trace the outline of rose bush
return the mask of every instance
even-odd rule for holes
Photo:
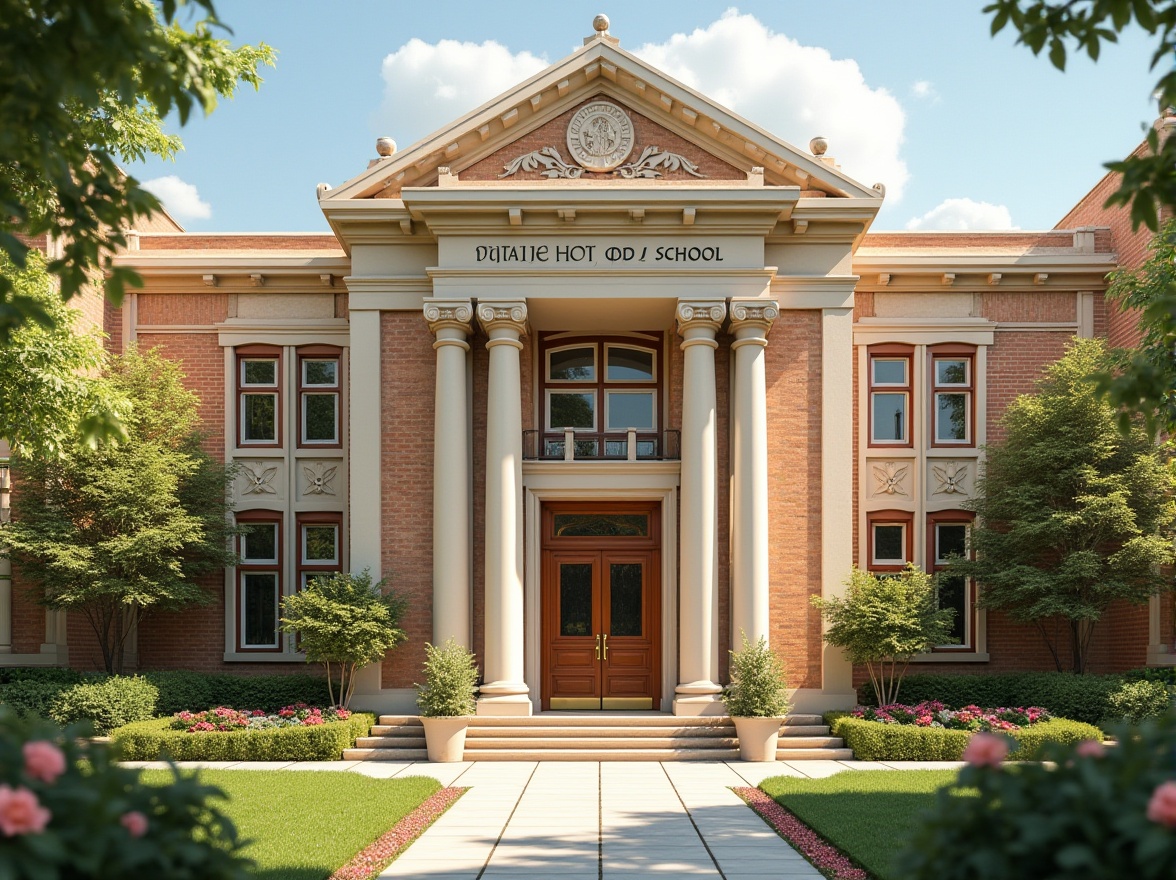
[[[311,707],[303,702],[281,708],[277,713],[268,713],[263,710],[237,710],[226,707],[219,707],[201,712],[180,711],[174,715],[170,727],[175,730],[183,730],[189,733],[238,731],[243,730],[261,730],[320,725],[329,722],[349,719],[352,714],[348,709]]]
[[[94,880],[112,878],[201,878],[205,880],[245,880],[250,862],[239,855],[241,845],[234,826],[215,805],[221,791],[179,775],[167,786],[143,786],[138,771],[115,764],[116,750],[107,744],[87,740],[93,729],[86,723],[63,729],[41,719],[22,719],[5,707],[0,707],[0,875],[7,880]]]
[[[973,731],[1013,731],[1051,720],[1050,712],[1040,707],[984,709],[978,706],[970,705],[957,710],[949,709],[940,701],[925,701],[912,705],[894,703],[880,707],[858,706],[851,713],[853,717],[890,724],[912,725],[918,727]]]

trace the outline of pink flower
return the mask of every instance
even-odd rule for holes
[[[5,784],[0,784],[0,832],[9,837],[24,834],[35,834],[43,832],[51,817],[50,811],[42,807],[34,793],[24,787],[13,789]]]
[[[23,747],[23,754],[25,761],[25,771],[28,776],[48,784],[53,784],[57,778],[65,772],[66,766],[65,758],[61,750],[51,742],[42,740],[26,742]]]
[[[1176,829],[1176,781],[1171,780],[1158,785],[1149,802],[1146,815],[1149,820],[1167,827]]]
[[[142,812],[136,811],[129,811],[121,816],[120,823],[129,832],[132,837],[137,838],[143,837],[148,828],[148,819]]]
[[[1088,739],[1080,742],[1075,749],[1075,754],[1080,757],[1089,758],[1099,758],[1104,756],[1106,750],[1102,743],[1096,740]]]
[[[1009,749],[1006,740],[1002,737],[986,733],[977,733],[971,737],[963,753],[963,760],[973,766],[981,767],[985,766],[998,767],[1007,756]]]

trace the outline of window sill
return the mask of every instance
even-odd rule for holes
[[[252,652],[226,651],[223,655],[223,662],[249,662],[272,663],[304,663],[306,659],[305,654],[301,653]]]
[[[910,662],[917,663],[978,663],[989,662],[991,656],[986,652],[965,651],[951,652],[945,652],[915,655]]]
[[[1165,645],[1149,646],[1146,663],[1147,666],[1158,667],[1172,667],[1176,666],[1176,653],[1174,653]]]

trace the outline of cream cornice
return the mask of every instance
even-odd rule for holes
[[[1035,290],[1056,289],[1095,291],[1106,289],[1106,275],[1116,267],[1115,256],[1108,254],[991,254],[859,254],[854,255],[853,271],[863,278],[857,289],[914,292],[941,292],[947,289],[994,291],[1031,288]],[[950,287],[944,283],[945,276],[952,276]]]
[[[961,319],[914,318],[892,319],[864,318],[858,320],[853,327],[853,345],[866,345],[885,342],[912,344],[916,345],[955,342],[976,345],[992,345],[997,324],[986,319]]]
[[[744,161],[736,167],[763,166],[770,173],[789,176],[811,188],[827,189],[833,195],[870,198],[881,202],[881,194],[714,103],[702,95],[604,40],[593,40],[576,52],[397,154],[381,161],[333,190],[319,190],[321,202],[371,197],[387,187],[433,180],[439,165],[458,167],[490,153],[588,96],[597,92],[619,97],[659,123],[692,135],[691,140],[719,155],[737,153]]]

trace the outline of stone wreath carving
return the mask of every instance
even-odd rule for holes
[[[649,146],[644,149],[636,161],[618,166],[610,174],[627,179],[649,179],[662,177],[664,172],[682,171],[699,178],[704,178],[697,165],[680,154],[662,150],[656,146]],[[542,167],[541,176],[551,179],[579,179],[586,169],[564,162],[559,152],[553,147],[547,146],[520,156],[505,165],[503,174],[498,175],[499,180],[521,172],[535,171]]]

